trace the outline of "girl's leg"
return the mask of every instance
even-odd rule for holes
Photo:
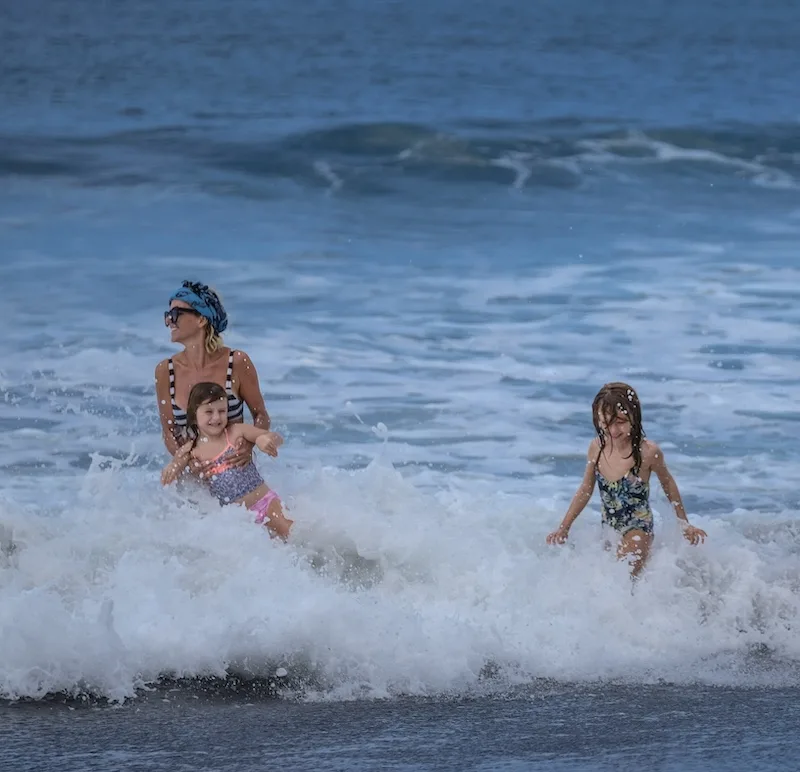
[[[269,530],[272,536],[278,536],[285,541],[287,541],[293,521],[285,517],[280,499],[274,491],[270,490],[254,507],[258,513],[256,522],[265,525]]]
[[[292,525],[294,521],[285,516],[280,499],[276,496],[270,505],[267,511],[267,518],[265,522],[271,533],[278,536],[285,541],[288,539]]]
[[[633,529],[623,535],[617,551],[617,557],[628,561],[631,567],[631,574],[632,578],[636,578],[643,568],[647,560],[652,542],[652,534],[648,534],[641,530],[637,529]]]

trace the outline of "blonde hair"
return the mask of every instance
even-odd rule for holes
[[[211,354],[215,352],[223,346],[223,339],[220,334],[216,333],[212,325],[206,320],[204,344],[207,353]]]
[[[210,322],[206,320],[205,334],[204,343],[207,353],[211,354],[215,352],[223,346],[223,340],[222,335],[216,332]],[[209,291],[215,295],[220,305],[224,307],[219,293],[215,288],[208,286]]]

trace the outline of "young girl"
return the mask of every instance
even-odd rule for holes
[[[693,545],[705,541],[705,531],[689,524],[677,485],[668,469],[662,452],[657,444],[644,438],[639,398],[628,384],[616,382],[604,385],[593,401],[592,412],[597,436],[589,445],[586,470],[582,481],[559,528],[547,536],[547,544],[561,544],[566,541],[570,528],[591,498],[597,481],[601,495],[603,523],[615,529],[621,536],[617,555],[630,561],[632,577],[638,576],[647,560],[653,536],[653,517],[649,501],[651,472],[655,473],[682,526],[684,537]]]
[[[211,493],[223,504],[236,503],[243,504],[257,515],[256,522],[265,524],[273,535],[277,535],[286,541],[293,521],[285,518],[279,497],[266,485],[252,459],[244,466],[233,466],[229,458],[240,452],[234,445],[241,439],[275,458],[283,441],[281,435],[243,423],[228,424],[228,395],[223,387],[216,383],[200,382],[190,390],[187,407],[187,427],[194,438],[183,445],[162,472],[162,484],[169,485],[183,473],[192,459],[203,463],[203,477],[208,480]]]

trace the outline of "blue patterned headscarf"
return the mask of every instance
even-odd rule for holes
[[[171,295],[170,300],[180,300],[184,302],[208,320],[216,334],[221,334],[227,328],[228,318],[224,308],[217,294],[206,285],[196,282],[184,281],[179,289]]]

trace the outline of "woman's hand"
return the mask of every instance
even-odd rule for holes
[[[268,432],[256,438],[256,446],[263,452],[273,457],[277,457],[278,453],[278,448],[282,445],[284,440],[281,435],[275,432]]]
[[[252,444],[242,437],[240,437],[232,443],[233,451],[225,458],[226,466],[231,467],[241,467],[245,466],[252,461]],[[201,460],[193,458],[190,465],[191,472],[201,480],[207,479],[208,475],[208,471],[215,463],[215,459],[205,460]]]
[[[172,461],[165,466],[162,472],[161,480],[163,486],[169,485],[177,480],[189,465],[191,452],[193,448],[193,441],[189,441],[179,448]]]

